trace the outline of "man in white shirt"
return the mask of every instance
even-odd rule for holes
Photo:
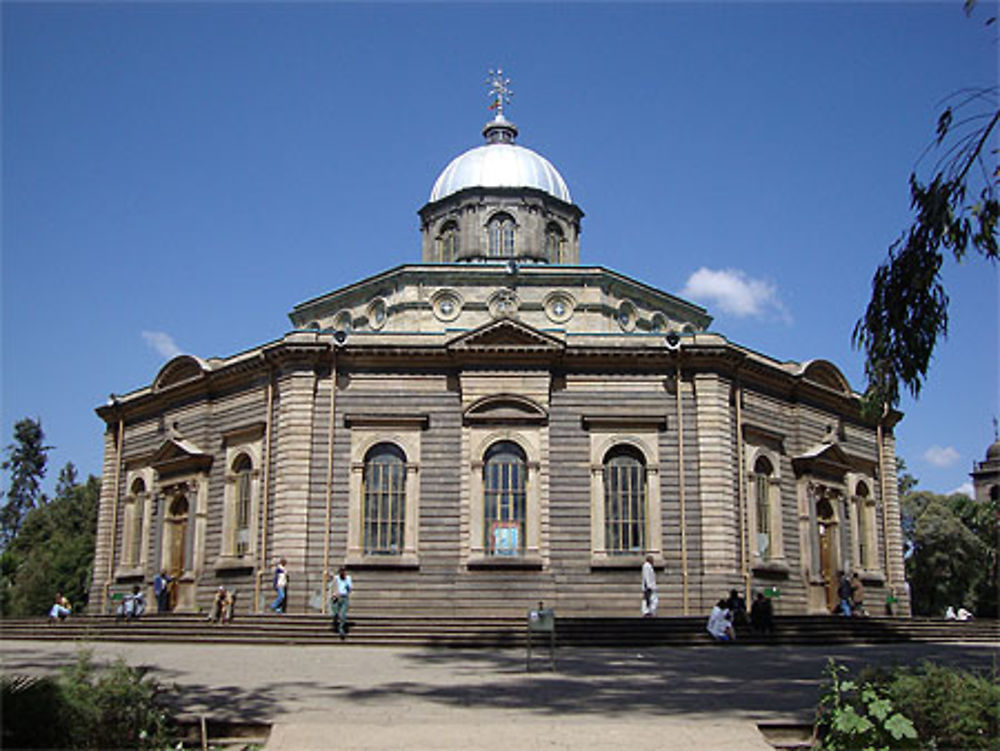
[[[643,595],[641,612],[643,617],[651,617],[655,616],[658,604],[658,594],[652,555],[647,555],[642,568],[642,591]]]
[[[346,639],[346,629],[350,595],[353,589],[353,582],[345,567],[341,567],[334,578],[331,587],[331,600],[333,619],[333,624],[342,640]]]
[[[706,626],[707,630],[714,639],[718,641],[734,641],[735,635],[732,626],[730,613],[727,607],[725,600],[720,600],[713,608],[711,612]]]

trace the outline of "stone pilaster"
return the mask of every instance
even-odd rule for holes
[[[310,476],[315,398],[316,376],[310,363],[295,364],[278,377],[276,386],[278,395],[275,434],[272,440],[274,455],[272,467],[273,481],[271,540],[268,547],[270,560],[263,563],[271,569],[276,558],[286,558],[289,577],[289,610],[300,611],[304,609],[308,591],[306,564],[307,560]]]
[[[106,585],[109,579],[109,564],[114,543],[112,526],[117,501],[115,484],[117,461],[117,450],[115,429],[107,429],[104,435],[104,456],[102,470],[102,480],[97,524],[95,554],[93,565],[93,575],[89,598],[88,610],[91,615],[102,614],[107,610],[106,595]]]
[[[734,485],[733,415],[729,402],[730,385],[714,373],[694,375],[699,472],[699,497],[695,501],[700,502],[701,514],[703,570],[707,586],[723,585],[739,573],[738,549],[739,537],[737,518],[737,503]]]
[[[905,577],[900,502],[898,494],[896,452],[894,435],[888,431],[882,433],[882,445],[877,448],[881,453],[884,475],[881,479],[881,488],[883,492],[884,517],[881,521],[885,526],[881,543],[887,547],[888,568],[886,572],[887,584],[891,586],[898,600],[895,613],[909,616],[911,607],[905,583]]]

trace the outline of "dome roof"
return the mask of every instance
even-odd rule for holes
[[[513,124],[503,119],[501,115],[483,130],[489,143],[471,149],[458,156],[448,164],[434,183],[429,200],[432,203],[466,188],[476,187],[495,188],[532,188],[540,190],[566,203],[573,203],[565,181],[553,165],[543,157],[530,149],[514,144],[513,137],[517,132]]]
[[[1000,440],[996,440],[987,448],[986,457],[986,461],[990,462],[1000,460]]]

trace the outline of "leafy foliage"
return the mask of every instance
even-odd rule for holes
[[[14,429],[14,442],[5,448],[6,457],[0,467],[10,473],[10,485],[5,494],[7,499],[0,511],[0,541],[6,546],[18,532],[24,516],[29,510],[46,501],[40,490],[40,484],[46,473],[47,453],[51,447],[44,445],[44,433],[39,419],[24,418],[16,423]]]
[[[863,670],[858,680],[878,687],[905,716],[911,719],[920,739],[920,748],[941,751],[948,749],[1000,751],[1000,677],[996,672],[980,674],[960,669],[942,666],[926,661],[915,667],[896,667],[892,669]]]
[[[940,276],[946,250],[959,262],[971,249],[994,263],[1000,256],[998,225],[1000,218],[1000,171],[996,164],[996,151],[987,147],[1000,121],[997,87],[959,91],[938,118],[933,146],[941,156],[932,169],[933,177],[925,184],[913,172],[910,177],[911,207],[915,215],[911,226],[890,246],[888,259],[877,268],[872,283],[872,295],[864,316],[856,323],[852,337],[854,345],[865,352],[867,382],[865,410],[874,419],[886,408],[898,405],[901,386],[918,396],[938,339],[948,335],[948,297]],[[966,12],[970,14],[976,3],[966,2]]]
[[[850,679],[848,669],[830,659],[825,671],[830,683],[821,697],[815,730],[819,743],[818,748],[833,751],[854,751],[858,749],[880,750],[918,748],[916,729],[912,721],[895,707],[885,688],[871,682],[858,683]]]
[[[56,678],[20,679],[4,676],[0,683],[4,713],[2,744],[4,748],[108,749],[113,748],[144,749],[160,749],[169,747],[173,730],[173,721],[163,702],[163,689],[140,669],[130,667],[120,660],[104,671],[97,671],[89,653],[81,652],[75,663]]]
[[[924,615],[942,615],[948,606],[964,606],[980,617],[997,617],[997,552],[999,507],[996,501],[978,503],[962,494],[943,496],[921,491],[909,494],[902,499],[902,527],[907,546],[906,572],[911,588],[911,600],[914,613]]]
[[[76,609],[86,604],[91,579],[95,540],[98,502],[100,494],[100,481],[91,475],[84,484],[76,482],[76,471],[72,464],[67,464],[60,474],[56,498],[32,510],[25,516],[17,534],[0,558],[0,612],[6,615],[41,615],[48,611],[57,590],[62,592]]]

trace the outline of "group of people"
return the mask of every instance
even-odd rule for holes
[[[236,597],[236,592],[228,590],[225,586],[220,585],[217,590],[209,613],[208,620],[215,623],[229,623],[233,620]]]
[[[774,628],[772,601],[761,592],[756,593],[748,616],[746,602],[736,589],[732,589],[728,598],[720,599],[712,609],[706,625],[707,632],[717,641],[733,641],[736,637],[736,628],[749,625],[755,632],[764,634],[771,633]],[[643,617],[655,617],[658,606],[658,593],[653,555],[647,555],[642,567],[641,584],[642,593],[641,612]]]
[[[342,640],[346,639],[348,627],[348,613],[351,594],[353,590],[353,579],[347,572],[346,567],[341,566],[329,585],[326,594],[332,618],[332,627]],[[272,585],[275,592],[275,598],[269,607],[274,613],[282,614],[286,612],[289,577],[286,558],[279,558],[275,565],[272,580]]]
[[[864,586],[857,572],[854,572],[850,577],[842,570],[839,574],[838,597],[838,607],[834,610],[843,616],[860,616],[867,615],[864,605]]]

